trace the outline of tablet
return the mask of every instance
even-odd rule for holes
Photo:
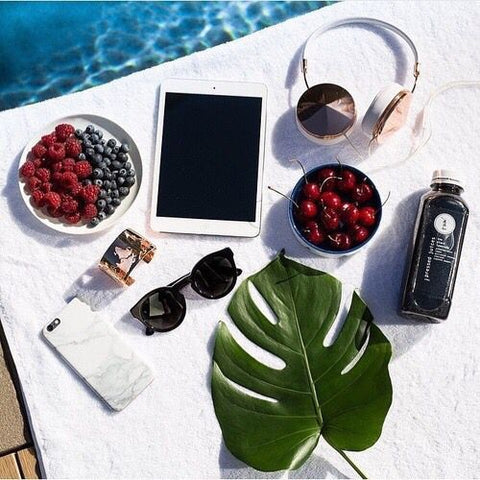
[[[169,79],[162,82],[160,91],[156,149],[154,168],[151,213],[151,227],[155,231],[253,237],[259,234],[260,228],[262,186],[266,117],[266,104],[267,90],[265,85],[258,83]]]

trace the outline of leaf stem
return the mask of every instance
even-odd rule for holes
[[[335,448],[335,449],[349,464],[363,480],[368,478],[353,462],[345,453],[344,451]]]

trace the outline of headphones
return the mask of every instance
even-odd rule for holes
[[[356,122],[357,114],[354,100],[350,93],[341,86],[329,83],[322,83],[310,87],[307,80],[307,57],[311,58],[312,45],[317,38],[326,32],[345,25],[358,24],[367,24],[389,30],[397,34],[408,44],[414,55],[414,84],[411,90],[397,83],[392,83],[382,88],[372,101],[364,116],[362,123],[362,130],[371,138],[370,142],[382,143],[392,134],[401,129],[406,122],[409,109],[419,74],[418,52],[413,42],[402,30],[388,23],[374,18],[353,17],[327,24],[314,31],[305,43],[301,68],[307,89],[299,99],[296,111],[296,119],[297,125],[302,134],[315,143],[322,145],[328,145],[337,143],[343,140]]]

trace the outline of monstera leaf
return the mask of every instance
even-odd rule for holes
[[[298,468],[304,463],[316,446],[321,435],[335,449],[362,475],[343,451],[361,451],[373,445],[380,436],[384,420],[391,404],[392,390],[388,369],[391,352],[391,345],[378,327],[372,323],[372,316],[363,300],[354,292],[344,323],[332,345],[325,346],[325,339],[335,320],[341,304],[342,288],[341,282],[331,276],[288,259],[282,252],[271,263],[242,283],[231,300],[228,310],[233,322],[250,341],[284,361],[286,367],[279,369],[270,367],[252,357],[235,340],[224,323],[220,322],[215,338],[214,362],[211,386],[215,411],[221,427],[226,447],[239,459],[258,470],[269,471]],[[276,322],[268,318],[254,301],[249,282],[257,289],[276,317]]]

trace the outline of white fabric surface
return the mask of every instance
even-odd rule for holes
[[[408,130],[361,162],[348,146],[320,147],[308,142],[296,129],[292,108],[304,88],[297,63],[304,40],[320,23],[354,15],[374,16],[404,28],[416,43],[420,54],[421,74],[412,109],[417,113],[435,87],[452,80],[480,78],[480,2],[347,2],[328,7],[224,45],[168,63],[83,92],[0,113],[0,131],[3,168],[0,174],[1,250],[1,315],[20,377],[45,471],[48,477],[238,477],[345,478],[356,474],[323,440],[307,463],[298,472],[266,474],[249,469],[226,451],[212,405],[209,388],[214,330],[219,319],[227,320],[225,309],[229,298],[208,302],[187,291],[188,313],[182,327],[168,334],[147,337],[127,312],[142,294],[187,272],[202,255],[228,245],[233,248],[238,266],[247,274],[259,270],[283,246],[290,256],[358,286],[396,350],[390,367],[395,396],[380,441],[368,451],[350,454],[364,471],[375,477],[474,477],[480,471],[479,328],[477,314],[480,309],[478,257],[480,238],[478,183],[480,176],[478,126],[479,95],[475,89],[460,89],[442,94],[432,108],[433,138],[417,157],[398,168],[373,172],[372,176],[384,195],[391,190],[380,231],[367,249],[351,257],[337,260],[316,258],[296,241],[287,224],[285,200],[264,188],[263,229],[257,239],[238,239],[152,233],[146,218],[150,195],[158,86],[164,78],[173,77],[255,81],[267,83],[269,93],[264,184],[289,192],[300,175],[299,167],[288,162],[296,156],[309,168],[333,159],[339,151],[341,159],[371,173],[381,164],[396,161],[410,149],[411,139]],[[122,125],[139,145],[145,168],[144,182],[134,208],[111,230],[83,238],[58,234],[40,224],[24,207],[17,187],[17,163],[23,147],[41,125],[78,111],[107,116]],[[434,168],[456,169],[464,177],[471,213],[451,316],[443,325],[412,324],[397,315],[401,281],[419,196],[428,185]],[[40,339],[40,329],[75,294],[103,313],[127,341],[155,368],[157,379],[120,415],[107,410]],[[352,92],[361,113],[382,85],[394,80],[411,82],[411,53],[393,34],[367,28],[349,27],[322,36],[315,62],[310,61],[310,78],[339,83]],[[113,288],[110,280],[96,269],[96,263],[111,240],[127,225],[145,234],[159,247],[154,261],[135,272],[136,283],[126,290]],[[364,149],[366,139],[358,133],[352,139]]]

